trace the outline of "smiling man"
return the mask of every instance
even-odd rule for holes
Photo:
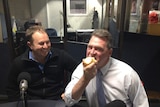
[[[61,95],[64,91],[64,75],[65,71],[72,72],[75,68],[77,66],[77,62],[68,54],[65,51],[54,48],[54,50],[51,46],[51,43],[47,34],[44,29],[40,26],[33,26],[26,30],[26,36],[27,44],[29,48],[26,51],[26,52],[16,58],[15,59],[10,69],[9,77],[8,81],[7,92],[9,101],[17,101],[21,98],[19,86],[19,80],[17,83],[17,79],[19,75],[23,72],[26,72],[30,74],[31,80],[28,85],[27,94],[26,98],[30,100],[35,99],[44,99],[59,100],[61,99]],[[21,79],[25,78],[25,76]]]

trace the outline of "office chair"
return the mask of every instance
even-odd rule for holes
[[[46,31],[49,37],[57,36],[57,31],[53,28],[47,28]]]

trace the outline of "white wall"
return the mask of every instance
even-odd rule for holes
[[[54,28],[56,29],[59,36],[62,35],[63,37],[63,18],[61,14],[61,11],[63,14],[63,0],[30,0],[31,4],[31,10],[33,19],[38,19],[41,23],[42,21],[42,25],[47,28]],[[99,23],[99,27],[101,27],[102,4],[102,0],[87,0],[87,14],[85,15],[70,15],[69,10],[69,0],[67,0],[67,19],[68,23],[72,26],[68,30],[76,31],[78,29],[91,29],[92,27],[92,21],[94,8],[98,11]],[[105,12],[105,5],[103,5],[104,10]],[[104,14],[103,15],[104,17]]]
[[[48,0],[47,5],[47,11],[48,17],[47,15],[48,21],[48,27],[51,28],[55,28],[57,30],[57,34],[60,36],[64,35],[64,29],[63,25],[64,27],[63,22],[63,4],[62,0]]]
[[[55,28],[57,31],[58,36],[63,35],[63,19],[61,14],[60,16],[60,10],[62,13],[63,7],[62,0],[30,0],[31,4],[31,6],[32,18],[37,20],[42,23],[42,26],[46,28]]]
[[[31,18],[37,20],[37,21],[42,23],[42,26],[47,27],[48,27],[48,22],[47,13],[47,9],[46,5],[47,1],[45,0],[30,0],[31,8]]]
[[[85,15],[70,15],[69,10],[69,0],[67,0],[67,9],[68,17],[67,15],[68,19],[68,23],[71,25],[72,29],[72,30],[83,29],[91,29],[92,27],[93,16],[94,8],[98,11],[99,23],[99,27],[101,26],[101,22],[102,8],[102,0],[87,0],[87,14]]]

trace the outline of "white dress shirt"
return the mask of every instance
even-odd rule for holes
[[[124,101],[124,102],[127,106],[128,107],[149,107],[148,99],[143,85],[137,73],[127,64],[123,62],[118,60],[111,57],[108,63],[102,68],[101,69],[103,75],[102,80],[103,78],[102,82],[104,86],[104,91],[106,98],[106,103],[108,103],[114,100],[118,99]],[[70,82],[67,86],[65,90],[65,101],[68,106],[70,106],[76,103],[81,99],[77,100],[72,99],[72,93],[71,93],[74,86],[82,76],[84,72],[83,71],[83,67],[82,63],[80,63],[73,73],[72,76],[72,78]],[[99,107],[98,105],[96,87],[96,77],[94,77],[89,83],[86,88],[86,90],[85,90],[88,103],[90,107]]]

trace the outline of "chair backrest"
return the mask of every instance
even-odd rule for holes
[[[53,28],[47,28],[46,31],[49,37],[57,36],[57,31]]]
[[[84,57],[85,59],[86,53],[87,43],[81,42],[71,41],[67,41],[65,47],[66,51],[74,58],[76,59],[79,64],[81,62]]]

